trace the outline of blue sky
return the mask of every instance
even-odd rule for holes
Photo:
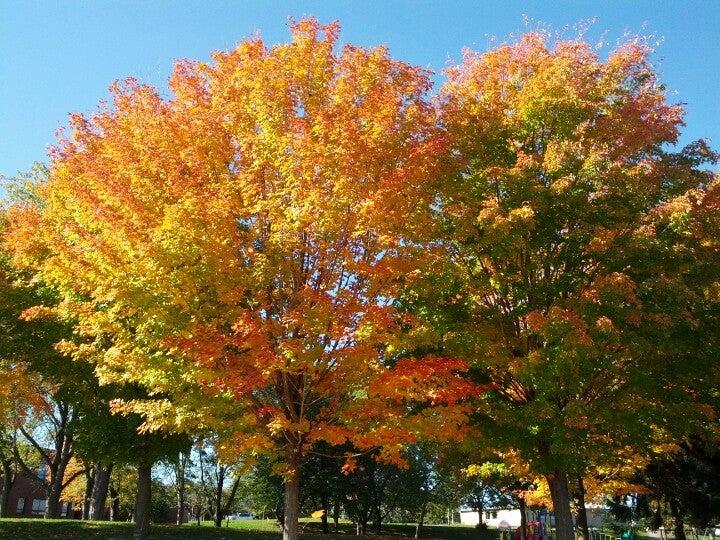
[[[343,26],[342,41],[363,45],[387,44],[395,57],[437,71],[436,80],[442,82],[442,69],[458,58],[463,47],[484,51],[491,47],[491,35],[501,40],[526,30],[525,17],[555,29],[596,17],[589,35],[594,40],[607,31],[606,41],[614,43],[626,30],[653,34],[664,39],[655,57],[664,81],[673,92],[671,100],[688,104],[683,143],[702,137],[709,138],[716,149],[720,143],[720,0],[608,1],[597,2],[440,0],[392,1],[361,0],[304,2],[247,0],[243,1],[183,0],[110,1],[0,0],[0,174],[11,176],[46,157],[46,146],[54,141],[54,133],[72,111],[91,112],[114,79],[133,76],[162,88],[176,58],[207,59],[211,51],[228,49],[243,38],[258,33],[269,43],[288,40],[287,17],[317,16],[323,23],[338,19]]]

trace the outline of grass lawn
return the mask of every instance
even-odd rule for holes
[[[84,522],[76,520],[14,519],[0,519],[0,539],[25,540],[83,540],[87,539],[108,540],[131,540],[133,525],[129,523],[95,522]],[[282,537],[275,521],[266,520],[231,521],[228,527],[214,528],[210,522],[204,522],[202,526],[191,524],[182,526],[168,525],[154,525],[151,530],[150,539],[157,540],[276,540]],[[438,540],[496,540],[499,535],[496,531],[480,531],[468,526],[437,526],[429,525],[424,528],[423,538]],[[309,520],[303,523],[302,540],[347,540],[358,537],[354,535],[354,527],[349,523],[341,524],[341,533],[324,535],[319,531],[319,520]],[[376,539],[394,539],[414,536],[414,524],[390,524],[385,527],[383,536],[369,535]]]

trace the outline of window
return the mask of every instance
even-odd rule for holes
[[[26,500],[24,497],[19,497],[17,501],[17,506],[16,511],[19,515],[24,513]]]
[[[485,519],[490,519],[491,515],[490,511],[486,511],[485,514]]]
[[[33,499],[32,508],[32,515],[40,515],[44,514],[46,507],[46,500],[42,499]]]
[[[493,511],[492,514],[492,519],[497,519],[497,511]]]

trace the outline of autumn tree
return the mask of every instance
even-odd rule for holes
[[[419,188],[433,172],[441,139],[435,137],[435,114],[424,97],[430,85],[427,72],[392,59],[385,48],[366,49],[348,45],[335,52],[339,26],[308,19],[292,25],[292,43],[268,47],[258,38],[243,41],[234,51],[213,54],[214,63],[180,62],[169,80],[172,97],[164,100],[156,90],[131,80],[112,86],[112,103],[91,116],[72,115],[68,132],[53,150],[49,181],[42,189],[42,204],[13,209],[6,241],[18,266],[33,268],[65,297],[56,312],[76,321],[76,332],[86,343],[62,343],[59,349],[78,358],[95,359],[102,382],[137,382],[162,399],[124,401],[115,410],[144,414],[147,429],[214,429],[225,438],[221,448],[228,455],[266,453],[279,457],[286,488],[284,538],[297,539],[299,464],[313,443],[322,439],[334,445],[349,440],[362,449],[382,444],[382,459],[396,459],[404,443],[414,441],[424,428],[432,435],[457,433],[463,410],[456,403],[474,387],[456,376],[465,364],[441,357],[397,359],[403,350],[396,336],[413,322],[397,311],[392,300],[412,269],[419,240],[426,231],[426,198]],[[433,408],[416,408],[413,418],[405,418],[408,403],[433,403]]]
[[[2,482],[0,486],[0,517],[10,517],[9,498],[10,492],[16,480],[19,467],[15,454],[18,426],[24,422],[29,409],[41,407],[43,403],[41,390],[43,386],[36,374],[29,370],[25,364],[0,359],[0,379],[2,383],[0,390],[0,462]]]
[[[673,153],[682,126],[683,108],[669,103],[649,57],[651,50],[640,38],[621,45],[605,58],[581,38],[552,43],[548,35],[533,33],[483,54],[467,51],[461,64],[448,70],[449,79],[440,92],[441,120],[449,138],[448,169],[437,186],[437,258],[407,302],[426,322],[427,333],[442,354],[467,358],[477,379],[493,388],[476,404],[475,424],[498,451],[515,450],[550,486],[560,540],[573,538],[568,480],[583,474],[589,463],[611,459],[615,449],[648,447],[652,438],[685,433],[689,424],[708,422],[701,389],[716,369],[717,327],[712,324],[717,312],[712,294],[717,278],[717,244],[712,234],[695,234],[692,215],[713,224],[715,183],[702,164],[716,157],[702,141]]]
[[[0,254],[0,326],[4,334],[0,343],[0,370],[3,382],[0,392],[0,458],[3,480],[0,502],[0,513],[7,513],[7,499],[17,471],[42,484],[48,495],[47,517],[60,517],[60,495],[74,477],[67,478],[65,472],[73,457],[74,420],[75,416],[74,401],[81,386],[70,383],[70,377],[65,376],[60,365],[62,359],[52,345],[68,334],[69,328],[60,322],[51,320],[36,321],[26,320],[23,316],[25,310],[48,299],[49,292],[41,286],[26,283],[10,268],[5,254]],[[18,450],[18,439],[33,447],[42,466],[49,472],[47,481],[39,480],[35,469],[29,467],[24,456]]]

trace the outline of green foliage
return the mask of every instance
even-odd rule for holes
[[[241,480],[238,490],[238,497],[248,508],[253,514],[265,518],[272,518],[278,521],[282,521],[283,511],[283,488],[282,479],[273,473],[272,468],[273,464],[272,460],[266,457],[260,457],[254,465],[241,476]]]
[[[720,452],[714,443],[709,443],[695,438],[692,442],[680,444],[675,452],[658,456],[650,462],[646,468],[637,475],[636,481],[649,489],[649,493],[638,499],[630,509],[633,515],[644,518],[646,522],[654,531],[662,524],[662,516],[676,521],[679,519],[688,525],[702,529],[715,526],[720,520]],[[623,505],[619,505],[618,510],[622,511]]]
[[[173,520],[174,516],[171,514],[171,510],[176,503],[172,489],[162,482],[154,479],[152,483],[151,500],[151,521],[154,523],[164,523]]]
[[[9,364],[26,363],[35,371],[43,373],[43,378],[54,384],[70,382],[79,374],[74,370],[67,369],[67,362],[53,346],[71,334],[71,326],[56,319],[41,317],[29,319],[22,316],[25,311],[36,306],[48,306],[56,303],[56,297],[51,290],[40,283],[32,283],[25,280],[23,275],[12,268],[6,255],[0,251],[0,331],[2,335],[0,342],[0,360]]]
[[[43,205],[42,197],[38,194],[38,188],[46,182],[49,174],[49,169],[44,163],[36,162],[31,166],[29,170],[14,177],[8,178],[0,176],[0,187],[4,188],[5,195],[0,202],[0,208],[20,204],[26,204]]]

